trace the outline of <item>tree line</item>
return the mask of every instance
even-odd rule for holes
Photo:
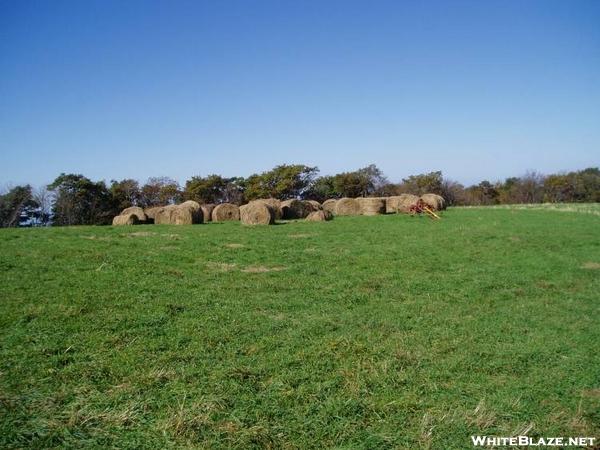
[[[293,198],[317,200],[321,202],[329,198],[379,196],[388,196],[410,193],[419,195],[430,192],[443,196],[450,205],[482,205],[554,202],[600,202],[600,169],[594,168],[559,174],[543,175],[533,172],[493,183],[486,180],[468,187],[444,177],[441,171],[409,176],[398,183],[391,183],[375,164],[354,171],[321,176],[317,167],[296,164],[277,166],[269,171],[244,177],[224,177],[220,175],[193,176],[182,186],[170,177],[151,177],[143,185],[134,179],[94,181],[80,174],[61,174],[49,185],[36,189],[29,185],[6,188],[0,196],[0,227],[63,225],[95,225],[110,224],[113,216],[129,206],[153,207],[192,200],[202,203],[215,203],[228,202],[241,204],[255,199],[273,197],[283,200]]]

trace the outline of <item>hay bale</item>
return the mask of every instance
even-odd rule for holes
[[[367,198],[356,198],[357,201],[360,206],[360,210],[362,215],[377,215],[384,214],[386,211],[385,199],[381,198],[369,197]]]
[[[322,210],[323,208],[321,204],[318,201],[314,200],[304,200],[305,203],[310,207],[313,212],[316,211]]]
[[[139,222],[138,216],[135,214],[126,214],[122,215],[114,216],[112,224],[113,226],[134,225],[138,224]]]
[[[326,210],[319,210],[313,212],[309,214],[306,218],[307,221],[328,221],[333,219],[333,215],[330,211]]]
[[[178,205],[172,209],[171,218],[171,223],[175,225],[190,225],[203,222],[197,222],[198,218],[197,211],[194,211],[192,208]],[[201,211],[199,208],[200,213],[201,215]]]
[[[282,202],[280,200],[273,198],[267,198],[261,199],[253,200],[249,202],[250,204],[257,203],[265,204],[270,207],[275,215],[275,220],[281,220],[283,216],[281,206]]]
[[[355,199],[351,198],[342,198],[337,201],[335,207],[335,214],[340,216],[361,215],[361,210],[359,202]]]
[[[401,196],[391,196],[389,197],[385,197],[386,207],[386,213],[391,214],[397,213],[398,211],[398,207]]]
[[[151,207],[145,209],[144,212],[146,216],[146,219],[148,223],[155,223],[155,219],[156,215],[163,207]]]
[[[436,194],[428,193],[421,196],[421,200],[431,208],[432,210],[437,211],[445,209],[445,202],[444,198]]]
[[[398,196],[397,205],[397,212],[402,213],[409,213],[411,207],[417,204],[419,197],[415,195],[411,194],[402,194]]]
[[[195,201],[191,200],[188,200],[184,202],[178,205],[178,206],[183,207],[187,207],[191,208],[196,211],[201,209],[201,207],[199,203]]]
[[[204,215],[203,210],[198,202],[191,200],[187,200],[189,201],[184,202],[177,206],[180,208],[189,208],[192,212],[192,224],[199,224],[203,223]]]
[[[203,218],[204,222],[208,222],[212,220],[212,212],[216,205],[212,204],[204,204],[200,206],[203,213]]]
[[[290,199],[282,202],[281,207],[283,219],[287,220],[294,219],[302,219],[307,217],[312,211],[312,206],[306,202],[294,199]]]
[[[152,212],[154,215],[154,224],[173,224],[172,216],[176,207],[173,205],[167,205],[169,206],[157,207]]]
[[[245,225],[269,225],[275,223],[275,209],[263,202],[253,202],[248,204],[247,204],[240,207],[240,220]]]
[[[119,214],[123,216],[130,214],[135,214],[140,222],[145,222],[147,219],[146,215],[144,211],[141,207],[134,206],[125,209]]]
[[[325,201],[324,201],[322,205],[322,209],[331,212],[333,215],[335,212],[335,208],[337,201],[337,199],[329,199]]]
[[[240,221],[240,213],[239,208],[237,205],[229,203],[223,203],[218,205],[213,209],[212,214],[212,220],[216,222],[227,221]]]
[[[186,225],[197,224],[203,222],[203,214],[199,205],[195,202],[191,203],[185,202],[184,204],[176,205],[170,205],[157,208],[153,211],[155,224]]]

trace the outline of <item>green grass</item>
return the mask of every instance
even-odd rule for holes
[[[523,210],[542,210],[560,212],[567,212],[591,214],[600,216],[600,203],[541,203],[539,204],[522,204],[483,206],[485,207],[477,206],[473,206],[459,207],[469,209],[473,208],[500,209]]]
[[[600,218],[589,214],[567,214],[544,210],[456,209],[447,211],[440,222],[400,215],[338,218],[328,223],[293,222],[270,227],[247,228],[235,223],[188,226],[88,227],[0,230],[0,447],[143,448],[403,448],[470,449],[470,435],[593,436],[600,435]]]

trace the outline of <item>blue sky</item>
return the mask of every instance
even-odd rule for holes
[[[547,173],[600,165],[600,1],[287,1],[63,1],[0,0],[0,182],[41,184],[52,181],[60,172],[82,173],[93,179],[138,178],[167,175],[181,181],[195,174],[249,175],[285,162],[317,165],[323,174],[356,169],[375,162],[393,182],[411,174],[441,169],[447,177],[466,183],[500,179],[534,169]]]

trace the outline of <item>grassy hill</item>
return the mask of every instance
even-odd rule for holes
[[[595,436],[600,435],[600,219],[597,215],[547,210],[479,209],[449,209],[441,222],[398,215],[371,217],[342,217],[328,223],[291,222],[269,227],[248,228],[235,223],[188,226],[86,227],[0,230],[0,447],[237,448],[470,448],[470,435]]]

